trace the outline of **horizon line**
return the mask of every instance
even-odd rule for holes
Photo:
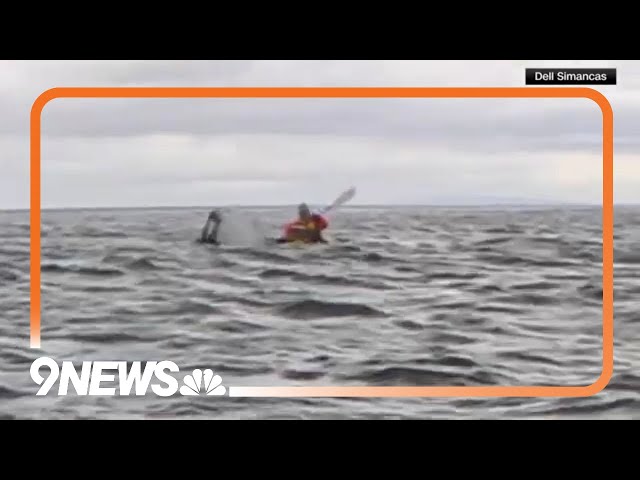
[[[535,203],[517,202],[487,203],[450,203],[419,203],[385,204],[380,203],[344,205],[340,208],[381,208],[426,207],[430,208],[473,207],[477,208],[484,207],[602,207],[602,203],[572,202],[545,202]],[[41,207],[40,211],[83,210],[144,210],[177,209],[254,208],[295,208],[297,204],[230,204],[214,206],[210,205],[160,205],[138,206],[67,206]],[[29,212],[32,207],[0,208],[0,212]],[[617,206],[640,206],[640,203],[618,203]]]

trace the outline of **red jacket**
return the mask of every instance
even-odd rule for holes
[[[296,232],[302,229],[314,229],[320,231],[325,230],[328,226],[328,222],[326,218],[318,214],[312,214],[310,222],[305,225],[304,222],[299,219],[297,219],[285,225],[284,237],[288,239],[294,237],[295,237]]]

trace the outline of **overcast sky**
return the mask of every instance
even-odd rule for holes
[[[359,188],[355,204],[416,204],[520,202],[549,202],[600,203],[602,198],[602,115],[595,102],[584,99],[144,99],[57,99],[45,107],[42,123],[42,206],[49,207],[143,206],[188,205],[327,203],[351,184]],[[618,85],[598,88],[614,106],[615,162],[615,202],[640,204],[640,61],[0,61],[0,208],[29,208],[29,115],[33,100],[46,89],[59,86],[524,86],[524,67],[618,67]]]

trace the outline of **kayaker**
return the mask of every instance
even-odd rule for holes
[[[298,218],[295,220],[285,225],[283,235],[278,242],[289,242],[300,241],[306,243],[326,243],[326,241],[322,236],[322,231],[328,227],[328,222],[326,218],[320,214],[312,213],[307,204],[303,203],[298,206]]]

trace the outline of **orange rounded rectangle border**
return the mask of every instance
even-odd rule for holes
[[[603,263],[602,273],[603,315],[602,372],[593,384],[581,386],[310,386],[229,386],[229,396],[236,397],[584,397],[594,395],[601,391],[610,381],[613,371],[613,112],[605,96],[592,88],[552,87],[355,87],[104,87],[71,87],[50,89],[42,93],[32,105],[30,126],[30,347],[40,349],[41,311],[41,260],[40,237],[41,213],[41,114],[46,104],[55,98],[589,98],[599,105],[603,115],[603,201],[602,205]]]

